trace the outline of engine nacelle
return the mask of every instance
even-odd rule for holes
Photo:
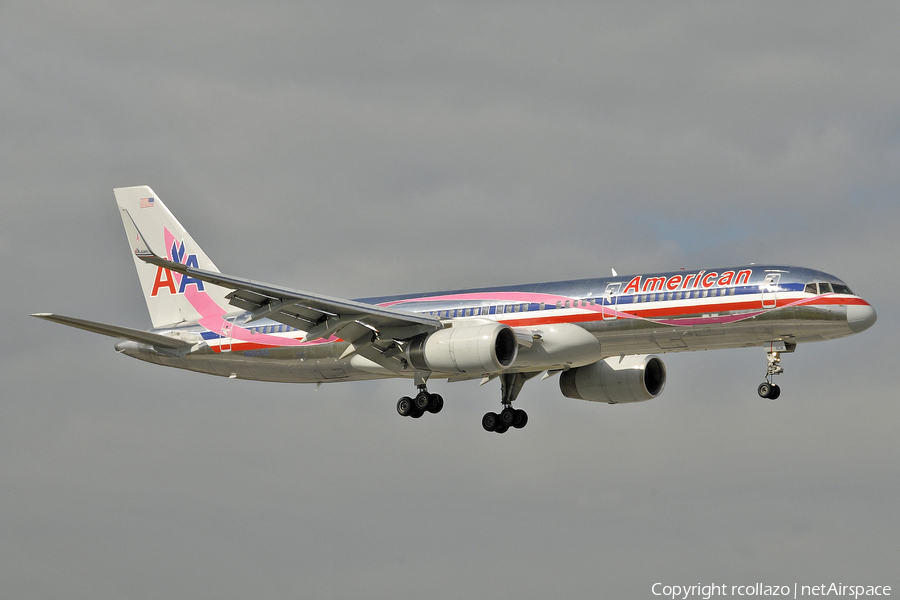
[[[570,398],[614,404],[645,401],[657,397],[664,389],[666,378],[665,365],[657,355],[637,355],[620,358],[608,358],[589,365],[576,368],[563,372],[560,377],[560,388],[563,395]]]
[[[408,360],[415,368],[434,372],[449,373],[497,373],[509,367],[516,359],[518,348],[518,343],[515,333],[510,326],[498,323],[476,325],[458,326],[441,330],[414,340],[410,343],[407,355]]]

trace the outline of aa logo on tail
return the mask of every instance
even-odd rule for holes
[[[166,289],[171,294],[184,294],[187,285],[195,285],[198,291],[204,291],[203,281],[181,274],[173,274],[170,270],[159,266],[157,270],[151,294],[153,297],[157,296],[161,289]],[[199,268],[198,262],[196,254],[189,254],[185,257],[185,251],[184,240],[180,244],[173,242],[170,252],[169,260],[185,265],[189,267]],[[176,292],[176,276],[181,281]]]

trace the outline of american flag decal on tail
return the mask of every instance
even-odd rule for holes
[[[148,198],[141,198],[140,201],[140,208],[150,208],[154,207],[154,198],[150,197]]]

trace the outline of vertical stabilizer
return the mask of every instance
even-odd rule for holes
[[[142,261],[135,254],[142,249],[141,235],[148,246],[169,260],[211,271],[219,270],[148,185],[113,189],[126,231],[143,292],[154,329],[209,318],[216,318],[226,314],[229,304],[225,297],[229,290],[194,279]],[[140,235],[134,235],[135,226]]]

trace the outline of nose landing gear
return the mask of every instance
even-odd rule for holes
[[[780,387],[772,382],[774,375],[783,373],[784,369],[780,365],[781,358],[778,350],[770,350],[767,354],[767,358],[768,362],[765,381],[758,386],[758,393],[761,398],[765,398],[773,400],[780,396]]]

